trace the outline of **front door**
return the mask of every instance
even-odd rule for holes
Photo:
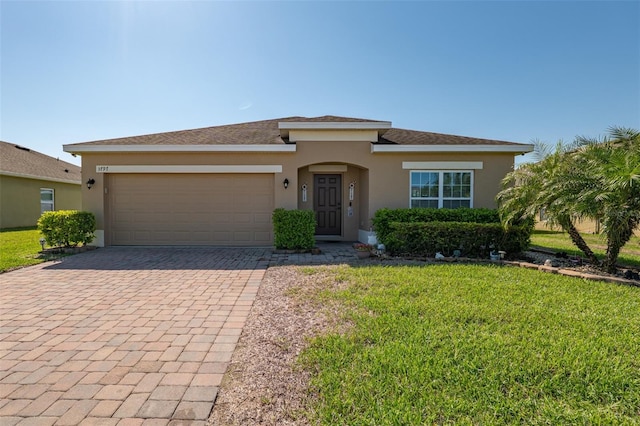
[[[341,235],[341,175],[333,174],[319,174],[314,176],[314,208],[317,222],[316,235]]]

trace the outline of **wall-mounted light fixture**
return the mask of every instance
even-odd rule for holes
[[[289,181],[286,177],[283,182],[284,189],[287,189],[289,185]]]
[[[86,184],[88,189],[90,190],[93,186],[95,183],[95,179],[91,178],[86,182]]]

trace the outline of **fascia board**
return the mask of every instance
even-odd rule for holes
[[[334,129],[339,130],[383,130],[391,128],[391,122],[387,121],[382,121],[378,122],[279,122],[278,125],[279,129],[284,130],[330,130]]]
[[[80,146],[71,144],[62,146],[64,151],[74,154],[90,153],[137,152],[162,153],[169,152],[245,152],[249,153],[262,152],[270,153],[271,152],[281,153],[296,152],[296,144],[274,145],[251,144],[217,145],[88,145]]]
[[[525,153],[533,151],[533,145],[526,144],[516,145],[404,145],[372,144],[371,149],[371,153],[418,153],[447,152],[500,153]]]

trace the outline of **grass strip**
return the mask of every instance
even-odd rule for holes
[[[318,396],[313,418],[323,424],[378,425],[419,424],[640,424],[640,289],[594,282],[511,267],[457,264],[395,267],[343,267],[335,279],[350,282],[348,289],[330,294],[346,306],[345,319],[354,325],[348,334],[333,334],[316,338],[300,358],[303,366],[311,370],[313,391]]]
[[[33,228],[19,228],[15,229],[10,229],[0,230],[0,272],[4,272],[15,268],[37,264],[45,260],[38,257],[38,253],[42,248],[39,242],[41,235],[37,229]]]

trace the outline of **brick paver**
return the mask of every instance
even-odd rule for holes
[[[177,248],[138,248],[110,247],[68,257],[57,263],[46,263],[0,275],[0,424],[75,425],[132,425],[205,424],[212,409],[223,376],[228,366],[267,267],[288,264],[329,264],[355,261],[355,253],[347,244],[321,243],[322,254],[298,254],[276,253],[269,249]]]
[[[244,322],[271,257],[268,249],[176,248],[107,248],[68,257],[58,263],[46,263],[3,274],[0,278],[0,392],[0,424],[167,424],[171,419],[206,421],[212,409],[219,385]]]

